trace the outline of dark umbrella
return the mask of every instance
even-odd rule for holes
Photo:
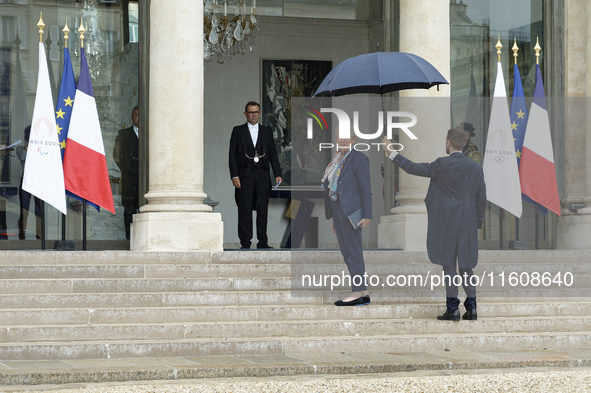
[[[382,110],[384,107],[383,94],[395,91],[409,89],[428,89],[439,84],[449,84],[443,76],[429,62],[414,54],[399,52],[379,52],[360,55],[346,60],[337,65],[325,78],[314,95],[338,96],[361,93],[371,93],[380,94],[382,99]],[[390,188],[387,178],[385,187]]]
[[[380,94],[407,89],[428,89],[434,86],[448,83],[444,77],[429,62],[414,54],[399,52],[377,52],[357,56],[346,60],[337,65],[327,76],[316,91],[315,95],[322,95],[337,96],[360,93],[373,93]]]

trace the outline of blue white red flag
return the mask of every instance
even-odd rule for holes
[[[518,167],[520,166],[521,156],[523,144],[528,118],[527,107],[519,69],[517,64],[514,64],[514,86],[513,97],[510,111],[511,121]],[[526,195],[522,193],[522,200],[531,204],[536,204],[533,200]],[[547,209],[541,206],[539,208],[544,215],[547,213]]]
[[[64,48],[64,65],[56,109],[56,119],[59,139],[62,159],[63,160],[65,152],[66,144],[70,123],[71,116],[76,93],[76,84],[70,56],[68,48]],[[66,190],[66,195],[76,199],[82,201],[82,198]],[[100,208],[96,205],[90,202],[87,203],[100,211]]]
[[[72,112],[66,144],[67,148],[64,157],[63,165],[66,190],[71,192],[111,212],[115,213],[100,124],[96,103],[93,92],[90,75],[84,48],[81,48],[81,70],[76,93],[76,99]]]
[[[560,204],[556,176],[552,143],[549,120],[540,66],[536,64],[536,82],[533,100],[530,109],[530,114],[524,138],[519,171],[520,175],[522,192],[540,205],[560,216]]]

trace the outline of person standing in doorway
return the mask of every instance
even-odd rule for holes
[[[276,186],[282,182],[282,175],[274,140],[271,129],[259,124],[260,105],[253,100],[246,104],[244,114],[248,122],[234,127],[231,135],[229,153],[229,166],[231,179],[235,190],[235,199],[238,209],[238,233],[242,249],[250,249],[253,234],[252,211],[256,210],[257,214],[256,223],[258,243],[256,249],[269,249],[267,233],[267,224],[268,204],[272,185],[269,175],[269,166],[271,166],[275,179]]]
[[[137,106],[133,108],[131,115],[132,126],[119,131],[115,141],[115,145],[113,153],[113,158],[120,170],[121,175],[120,184],[120,192],[124,209],[124,222],[126,235],[126,239],[130,240],[130,225],[134,214],[138,213],[139,205],[138,185],[139,180],[139,111]]]

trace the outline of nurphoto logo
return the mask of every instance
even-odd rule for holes
[[[357,138],[363,140],[374,140],[379,138],[383,135],[384,129],[384,111],[378,111],[378,128],[376,132],[369,134],[361,132],[359,126],[359,111],[353,111],[353,127],[351,127],[351,121],[349,115],[343,110],[335,108],[321,108],[320,111],[306,106],[306,113],[312,117],[307,119],[307,139],[313,139],[313,128],[315,119],[321,130],[328,129],[328,125],[325,118],[322,113],[331,113],[335,114],[338,120],[338,139],[351,139],[351,128]],[[392,111],[386,112],[386,136],[390,141],[393,136],[393,129],[401,129],[411,140],[418,140],[417,136],[409,129],[418,123],[416,115],[410,112]],[[359,151],[367,151],[371,149],[371,145],[376,146],[379,152],[381,146],[385,143],[355,143],[352,148]],[[319,143],[319,150],[334,148],[334,143]],[[390,145],[394,150],[399,151],[403,150],[403,145],[399,143],[391,143]],[[394,121],[399,118],[408,118],[411,120],[406,122]]]

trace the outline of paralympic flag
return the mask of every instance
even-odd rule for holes
[[[560,216],[560,204],[556,176],[552,143],[549,120],[540,67],[536,64],[536,82],[533,100],[530,109],[530,115],[525,134],[520,166],[521,187],[524,194],[536,202]]]
[[[514,63],[514,89],[510,112],[511,120],[511,124],[514,140],[518,167],[520,167],[521,156],[526,127],[528,123],[528,112],[519,70],[518,65]],[[536,204],[533,200],[526,195],[522,193],[522,200],[531,204]],[[545,215],[548,210],[540,205],[540,211]]]
[[[115,213],[99,119],[88,66],[84,48],[81,48],[81,70],[76,93],[66,144],[67,148],[65,152],[63,164],[66,190],[87,200],[111,212]]]
[[[39,43],[39,68],[36,93],[31,130],[23,178],[23,189],[55,207],[59,211],[66,215],[66,200],[64,184],[64,176],[54,111],[54,107],[45,50],[42,43]]]
[[[513,138],[508,108],[508,104],[501,62],[497,62],[497,75],[492,106],[483,165],[484,178],[486,186],[488,200],[519,218],[522,212],[521,188]]]

